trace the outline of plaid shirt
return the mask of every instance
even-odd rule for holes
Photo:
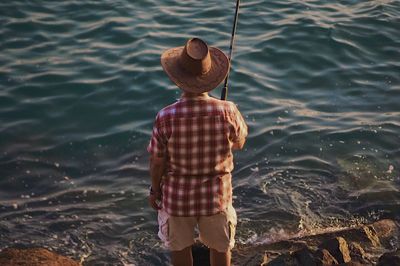
[[[162,109],[157,115],[154,126],[150,143],[147,149],[153,156],[167,157],[166,175],[162,178],[162,206],[171,216],[199,216],[216,214],[227,207],[232,201],[231,171],[233,170],[233,164],[232,145],[247,137],[247,127],[240,113],[234,103],[227,101],[223,101],[210,97],[200,96],[195,98],[182,98],[175,103]]]

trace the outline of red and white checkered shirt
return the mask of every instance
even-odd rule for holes
[[[150,143],[147,149],[153,156],[167,157],[166,175],[162,178],[162,206],[166,212],[173,216],[196,216],[213,215],[225,209],[232,201],[231,171],[233,170],[233,164],[232,145],[247,137],[247,126],[234,103],[227,101],[223,101],[207,96],[201,96],[194,98],[182,98],[175,103],[164,108],[157,114]]]

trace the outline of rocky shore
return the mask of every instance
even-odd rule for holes
[[[332,232],[295,238],[278,242],[253,246],[238,246],[233,253],[233,260],[236,265],[289,266],[338,265],[368,265],[391,266],[400,265],[400,230],[399,223],[395,221],[386,219],[374,223],[369,225]]]
[[[252,245],[239,245],[232,251],[233,265],[241,266],[243,265],[250,266],[256,265],[267,266],[303,266],[336,265],[359,265],[400,266],[400,226],[398,222],[386,219],[376,222],[372,224],[338,231],[300,237],[266,244]],[[43,248],[28,248],[24,249],[16,248],[8,248],[0,251],[0,265],[15,266],[77,266],[82,264],[69,258],[62,256]],[[202,246],[195,246],[193,250],[196,266],[205,266],[209,265],[208,250]]]
[[[43,248],[6,248],[0,252],[0,265],[5,266],[79,266],[79,263],[69,258],[55,253]]]

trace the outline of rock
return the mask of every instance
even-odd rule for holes
[[[351,260],[350,254],[346,240],[342,237],[337,237],[322,243],[319,247],[321,249],[325,249],[336,259],[338,263],[343,263],[350,262]]]
[[[321,250],[326,248],[320,245],[330,239],[344,238],[349,243],[356,243],[354,244],[349,244],[347,248],[348,252],[346,252],[345,245],[342,245],[344,253],[339,249],[339,241],[336,240],[339,252],[343,258],[342,262],[336,259],[336,263],[356,263],[360,263],[364,265],[371,265],[375,264],[382,253],[389,250],[395,250],[400,244],[400,228],[399,221],[384,219],[369,225],[353,227],[335,231],[330,230],[317,234],[310,234],[274,242],[252,245],[254,244],[238,244],[232,253],[232,261],[239,265],[255,266],[266,265],[279,255],[287,253],[296,259],[300,263],[300,258],[296,255],[297,250],[306,249],[314,250],[321,246]],[[334,251],[330,250],[330,255],[335,256]],[[321,251],[318,251],[322,257]],[[320,263],[319,259],[316,263]]]
[[[254,245],[249,245],[237,244],[235,248],[232,252],[232,261],[237,265],[255,266],[266,265],[280,255],[286,253],[290,253],[306,247],[308,247],[306,243],[302,241],[287,241],[283,240],[278,242],[268,244]]]
[[[400,266],[400,249],[396,250],[398,251],[384,253],[379,259],[377,265],[378,266]]]
[[[371,261],[369,257],[365,251],[358,242],[351,242],[349,245],[350,256],[351,256],[353,262],[357,262],[363,264],[371,264]]]
[[[350,262],[339,264],[339,266],[359,266],[372,265],[370,264],[362,264],[358,262],[350,261]]]
[[[399,226],[395,221],[387,219],[383,219],[372,224],[371,227],[373,228],[380,240],[380,242],[384,247],[388,249],[393,250],[394,247],[392,242],[393,238],[396,238],[400,236],[400,230]]]
[[[301,266],[301,265],[297,260],[295,257],[288,253],[286,253],[279,256],[265,265],[269,266]]]
[[[315,266],[317,265],[317,263],[313,253],[309,248],[305,248],[301,249],[292,253],[292,254],[297,260],[300,264],[300,265]]]
[[[269,258],[267,254],[264,254],[261,265],[259,266],[266,266],[268,264]]]
[[[379,238],[379,235],[378,237],[377,233],[372,225],[368,226],[364,226],[363,228],[363,232],[364,230],[365,234],[371,243],[374,247],[377,247],[381,245]]]
[[[324,249],[320,249],[316,251],[315,256],[317,259],[317,265],[327,265],[338,264],[337,260],[332,256],[328,250]]]
[[[0,252],[0,265],[15,266],[44,266],[42,265],[51,266],[79,266],[81,264],[67,257],[62,256],[43,248],[6,248]]]
[[[265,262],[268,260],[267,257],[264,257],[264,262],[260,265],[277,266],[317,266],[317,261],[314,257],[313,251],[306,247],[293,252],[290,252],[282,254],[277,257],[271,261],[267,263]]]

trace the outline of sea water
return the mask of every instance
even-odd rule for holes
[[[87,1],[15,1],[0,2],[0,249],[10,246],[44,246],[82,261],[89,265],[167,265],[168,256],[157,238],[156,214],[147,204],[149,179],[147,146],[156,112],[178,99],[180,93],[163,72],[160,63],[160,54],[167,48],[183,45],[189,37],[199,37],[227,52],[236,1],[116,0]],[[400,213],[400,0],[285,1],[242,0],[233,57],[228,99],[237,104],[249,126],[249,136],[244,150],[235,152],[235,169],[233,174],[234,202],[239,218],[236,240],[251,245],[324,230],[353,226],[383,218],[399,219]],[[219,97],[219,87],[211,94]]]

